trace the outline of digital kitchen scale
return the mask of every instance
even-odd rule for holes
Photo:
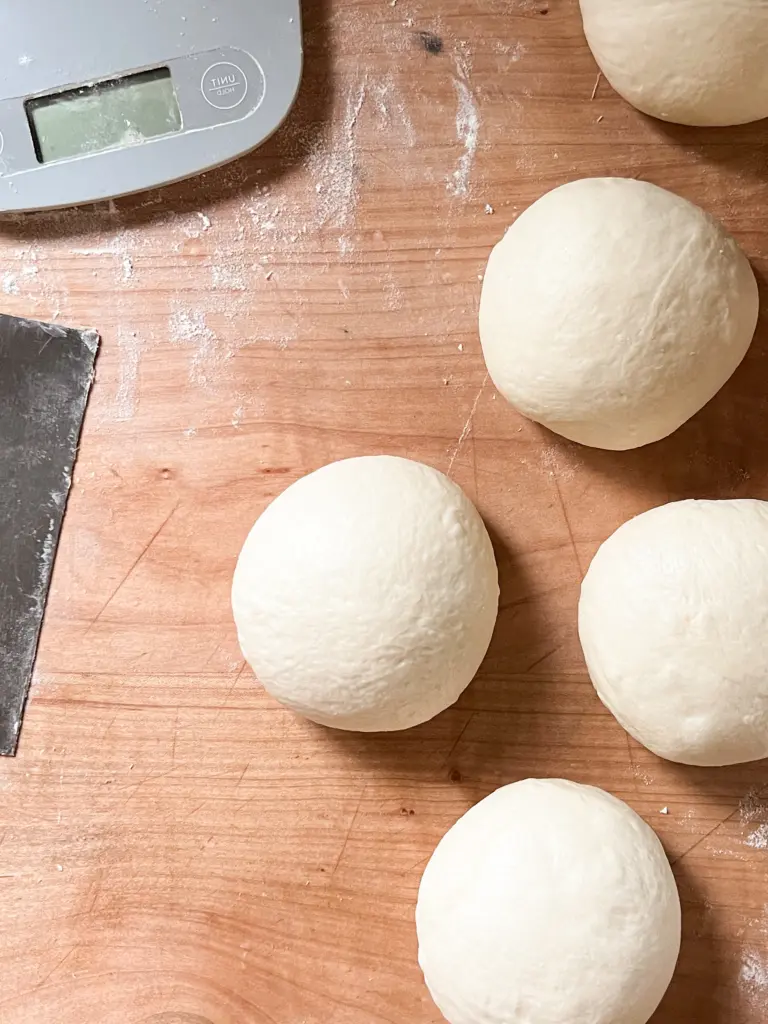
[[[173,182],[223,164],[256,147],[275,131],[290,110],[299,85],[303,65],[299,0],[99,0],[0,0],[0,212],[38,210],[93,202]]]

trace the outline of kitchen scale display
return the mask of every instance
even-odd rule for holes
[[[46,209],[93,202],[173,182],[222,165],[259,145],[281,125],[294,100],[301,78],[302,50],[299,0],[121,0],[0,0],[0,212]]]

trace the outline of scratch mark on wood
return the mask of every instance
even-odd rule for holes
[[[125,787],[118,787],[122,789],[132,788],[133,792],[127,797],[122,806],[125,807],[136,795],[139,789],[146,784],[153,781],[157,781],[168,776],[179,767],[175,765],[166,771],[147,776],[135,783],[132,783]]]
[[[702,837],[693,844],[692,846],[670,862],[673,866],[678,863],[687,856],[702,843],[735,817],[741,810],[741,802],[739,802],[732,812],[719,822]],[[755,801],[760,801],[764,795],[768,786],[767,785],[750,794]]]
[[[406,876],[410,874],[414,871],[422,867],[425,867],[431,858],[432,854],[430,854],[422,858],[404,872],[403,871],[403,875]]]
[[[75,951],[78,947],[76,945],[71,948],[68,951],[41,980],[36,983],[35,990],[41,989],[49,980],[63,965]]]
[[[475,716],[476,712],[469,712],[469,716],[461,729],[457,738],[448,753],[444,762],[441,770],[444,770],[449,764],[459,744],[467,730],[472,720]]]
[[[474,430],[471,435],[472,466],[473,472],[474,494],[474,499],[476,504],[479,504],[478,481],[477,463],[476,442],[476,435]]]
[[[114,725],[117,718],[120,712],[117,710],[104,731],[102,735],[101,739],[102,743]]]
[[[200,810],[204,807],[208,800],[205,800],[198,805],[194,809],[184,816],[184,821],[190,818]]]
[[[560,649],[560,645],[558,645],[549,650],[543,655],[534,660],[524,671],[529,672],[539,665]]]
[[[101,618],[109,606],[129,579],[180,506],[180,500],[174,507],[153,535],[130,567],[128,571],[107,600],[99,612],[86,629],[84,636],[86,636]]]
[[[553,472],[551,476],[553,481],[565,524],[566,526],[570,542],[579,573],[583,578],[584,572],[580,560],[572,529],[558,480],[557,475]]]
[[[177,707],[176,711],[173,730],[172,749],[172,755],[171,759],[174,766],[176,762],[177,741],[179,718],[179,711]]]
[[[64,782],[64,768],[62,763],[59,776],[59,784],[57,794],[57,825],[61,825],[62,811],[62,794]]]
[[[629,733],[625,732],[626,743],[629,763],[630,770],[632,777],[633,784],[636,794],[639,790],[637,782],[637,778],[635,774],[635,766],[632,751]]]
[[[93,913],[97,902],[101,893],[103,880],[106,870],[104,867],[98,869],[97,874],[90,886],[87,895],[89,897],[93,894],[88,907],[85,913],[86,917]]]
[[[360,810],[365,792],[368,784],[364,784],[361,791],[356,808],[342,844],[341,849],[331,872],[330,876],[331,880],[339,867],[346,849]]]
[[[227,705],[233,694],[241,677],[248,666],[248,662],[244,661],[242,666],[236,675],[229,690],[228,691],[222,704],[219,708],[219,713],[214,720],[211,726],[211,728],[215,727],[221,718],[226,709]]]
[[[489,378],[489,373],[487,372],[477,393],[460,435],[452,452],[450,457],[446,475],[450,476],[454,464],[472,430],[473,419],[477,409],[484,390],[487,385]]]
[[[518,598],[512,599],[508,602],[500,603],[498,610],[499,614],[505,611],[523,606],[534,601],[539,595],[529,594],[525,594]]]
[[[669,861],[673,866],[679,863],[709,838],[722,827],[734,818],[739,811],[739,805],[733,811],[720,821],[690,847],[673,860]],[[757,795],[756,799],[760,799],[765,790],[765,786]]]

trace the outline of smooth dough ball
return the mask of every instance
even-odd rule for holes
[[[589,672],[600,698],[630,734],[660,757],[692,765],[717,766],[768,757],[768,502],[745,500],[686,500],[663,505],[626,522],[598,550],[583,581],[579,609],[579,633]]]
[[[488,648],[497,615],[499,592],[497,570],[491,542],[477,510],[457,485],[432,467],[402,458],[375,456],[335,462],[299,480],[274,500],[257,521],[243,547],[233,582],[233,607],[242,651],[265,689],[284,705],[320,724],[348,730],[383,731],[403,729],[428,720],[455,702],[474,676]]]
[[[672,977],[680,947],[680,905],[675,882],[663,849],[653,830],[624,803],[597,788],[552,779],[525,781],[503,787],[472,808],[444,836],[428,864],[421,881],[416,912],[420,964],[433,1000],[452,1024],[645,1024],[659,1003]]]
[[[684,199],[648,183],[622,178],[581,179],[553,190],[537,201],[517,219],[491,253],[483,286],[480,313],[480,335],[488,369],[497,388],[521,413],[569,439],[594,447],[623,450],[655,442],[671,433],[709,401],[735,370],[748,349],[758,318],[758,294],[754,273],[735,241],[707,214]]]
[[[744,0],[736,5],[718,0],[580,0],[585,32],[592,51],[603,73],[619,94],[641,111],[664,120],[696,126],[724,126],[751,122],[768,116],[768,4],[763,0]]]

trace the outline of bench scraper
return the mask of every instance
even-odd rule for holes
[[[24,706],[31,679],[56,550],[70,485],[99,342],[97,333],[0,315],[0,755],[15,754]]]

